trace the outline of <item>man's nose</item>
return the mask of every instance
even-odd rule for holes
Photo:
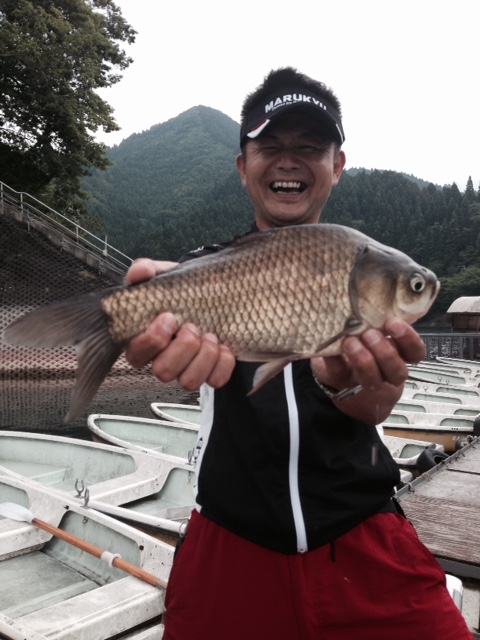
[[[295,147],[291,146],[285,146],[280,149],[278,154],[277,163],[278,168],[288,168],[290,169],[298,166],[300,161],[299,156]]]

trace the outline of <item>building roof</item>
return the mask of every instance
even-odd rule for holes
[[[447,313],[480,313],[480,296],[464,296],[456,299],[450,306],[447,311]]]

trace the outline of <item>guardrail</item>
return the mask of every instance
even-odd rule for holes
[[[480,333],[425,333],[419,332],[426,346],[426,360],[434,360],[438,356],[460,358],[474,360],[480,360]]]
[[[20,211],[29,228],[32,220],[38,220],[48,224],[52,228],[86,250],[101,258],[103,262],[116,272],[124,274],[133,261],[130,257],[118,250],[107,242],[107,238],[102,239],[44,203],[27,193],[16,191],[4,183],[0,181],[0,213],[3,213],[4,207],[11,207]]]

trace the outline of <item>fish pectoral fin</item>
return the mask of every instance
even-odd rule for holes
[[[99,328],[76,346],[78,365],[77,379],[72,394],[70,408],[65,420],[66,424],[78,418],[88,405],[113,365],[124,349],[124,345],[119,345],[114,343],[105,328]]]
[[[322,343],[316,348],[315,353],[311,357],[334,355],[332,353],[328,353],[328,348],[335,344],[338,341],[350,335],[357,335],[367,328],[367,325],[361,321],[356,319],[350,319],[346,324],[344,330]]]
[[[256,371],[254,375],[252,388],[246,396],[250,396],[263,386],[267,382],[280,373],[287,365],[293,361],[304,357],[293,354],[286,357],[283,353],[282,355],[261,365]]]

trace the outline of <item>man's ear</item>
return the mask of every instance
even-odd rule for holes
[[[236,163],[237,169],[240,175],[242,184],[245,188],[246,184],[245,169],[245,159],[243,154],[239,154],[236,159]]]
[[[333,175],[333,186],[337,185],[339,181],[346,163],[346,156],[343,150],[339,150],[334,160]]]

